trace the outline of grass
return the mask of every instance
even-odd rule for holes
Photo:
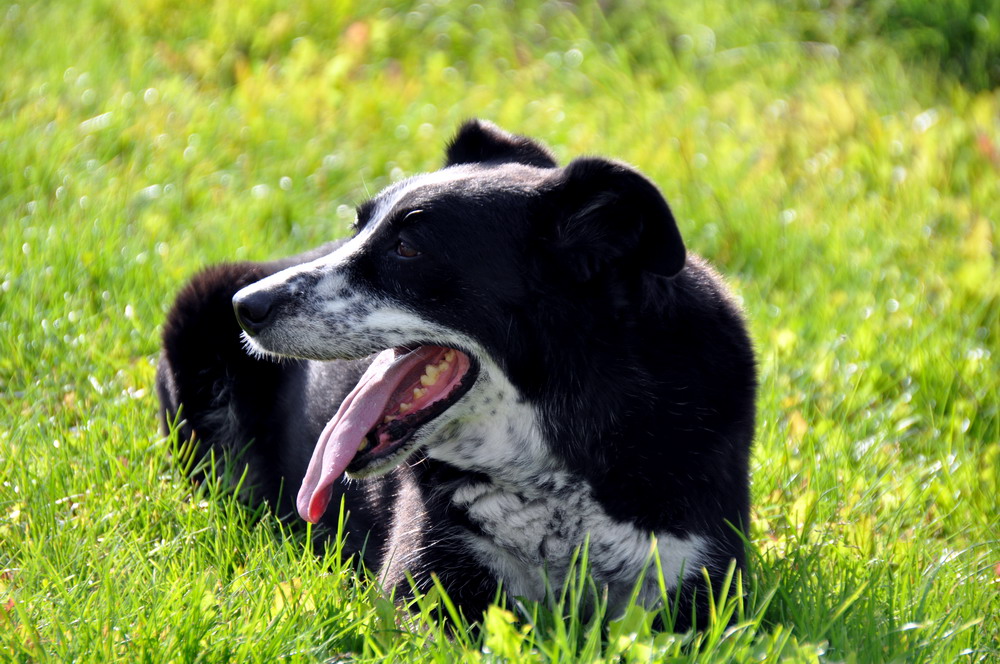
[[[270,0],[134,0],[0,4],[0,506],[0,658],[16,661],[323,661],[332,659],[425,661],[1000,662],[1000,278],[996,245],[1000,206],[1000,93],[967,88],[932,61],[915,63],[893,38],[863,32],[863,6],[728,0],[643,7],[643,3],[467,5],[433,2],[409,6],[306,0],[290,5]],[[446,637],[437,619],[447,600],[432,592],[407,619],[333,552],[314,558],[306,534],[229,499],[213,482],[194,488],[171,460],[172,442],[158,434],[151,386],[164,310],[187,276],[213,261],[288,255],[345,232],[355,204],[394,179],[439,166],[449,133],[470,115],[546,140],[563,160],[588,152],[630,160],[659,183],[673,206],[688,245],[722,270],[745,303],[758,349],[762,379],[755,455],[749,596],[719,603],[719,615],[736,614],[694,635],[653,631],[650,614],[635,608],[603,625],[578,611],[585,574],[560,604],[498,606],[485,614],[483,630]]]

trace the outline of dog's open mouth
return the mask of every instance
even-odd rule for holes
[[[411,441],[418,430],[457,402],[472,386],[479,371],[470,357],[459,350],[437,346],[424,345],[413,348],[403,347],[386,350],[379,354],[321,433],[297,498],[298,512],[303,519],[315,523],[322,517],[330,500],[335,482],[346,471],[357,475],[370,474],[395,467],[414,451]]]

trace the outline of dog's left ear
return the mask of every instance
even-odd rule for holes
[[[506,132],[490,122],[476,119],[465,122],[447,148],[445,166],[470,163],[518,163],[541,168],[554,168],[557,164],[553,155],[544,145],[527,137]]]
[[[588,280],[612,264],[634,266],[646,272],[671,278],[683,269],[686,261],[686,250],[675,220],[665,199],[655,185],[640,173],[625,164],[598,158],[581,158],[575,160],[555,175],[551,191],[554,226],[549,226],[546,235],[553,253],[582,281]]]

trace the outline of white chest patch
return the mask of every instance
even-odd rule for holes
[[[709,539],[695,534],[682,539],[665,533],[651,533],[610,517],[593,496],[590,484],[563,468],[544,442],[534,409],[518,399],[514,390],[494,367],[484,367],[482,388],[469,395],[467,415],[442,428],[441,442],[432,444],[427,454],[460,468],[488,475],[492,480],[460,487],[452,496],[452,504],[464,511],[481,532],[468,534],[465,541],[477,559],[501,579],[508,594],[538,601],[545,598],[546,585],[558,594],[577,548],[588,543],[589,571],[597,582],[608,587],[609,611],[613,614],[623,608],[643,570],[649,569],[639,590],[639,600],[646,606],[654,605],[660,596],[655,563],[650,563],[655,546],[668,590],[676,586],[680,578],[698,574],[709,557]]]

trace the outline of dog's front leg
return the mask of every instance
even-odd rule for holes
[[[435,462],[425,459],[413,466],[399,468],[394,474],[396,488],[391,531],[384,550],[379,578],[383,587],[399,601],[406,602],[414,598],[415,593],[426,593],[435,587],[435,579],[467,621],[476,623],[497,595],[498,585],[494,574],[475,559],[467,543],[468,531],[450,505],[447,479],[442,481]],[[447,611],[441,610],[441,617],[447,619]]]

